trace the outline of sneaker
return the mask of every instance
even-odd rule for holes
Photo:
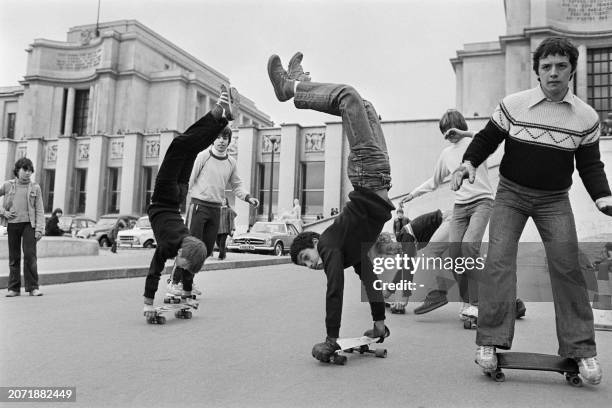
[[[13,297],[20,296],[20,292],[18,291],[9,290],[7,294],[4,296],[9,297]]]
[[[202,291],[198,290],[195,284],[196,283],[192,284],[192,288],[191,292],[193,295],[200,296],[202,295]]]
[[[180,296],[182,295],[183,291],[182,287],[182,283],[178,282],[180,283],[170,283],[167,288],[167,295]]]
[[[467,320],[469,318],[464,314],[465,310],[471,305],[468,303],[462,303],[459,313],[459,319],[463,321]]]
[[[467,303],[468,306],[461,312],[462,314],[461,320],[466,320],[470,318],[477,318],[478,316],[478,307],[468,304]]]
[[[311,77],[309,76],[310,72],[304,72],[303,68],[301,64],[303,58],[303,54],[301,52],[297,52],[290,60],[288,64],[288,77],[289,79],[303,82],[307,82],[311,81]]]
[[[269,77],[273,86],[277,99],[282,102],[291,99],[294,95],[294,81],[289,79],[286,71],[283,67],[279,56],[275,54],[270,57],[269,59],[267,68]]]
[[[418,315],[427,313],[434,310],[447,304],[448,302],[446,295],[441,292],[435,291],[431,291],[433,292],[428,293],[424,301],[421,305],[414,309],[414,313]]]
[[[497,369],[497,361],[496,350],[494,346],[478,346],[476,353],[475,362],[480,366],[486,371],[491,371]]]
[[[602,371],[599,363],[596,357],[591,357],[587,358],[577,358],[576,361],[578,365],[580,374],[582,376],[583,380],[590,384],[595,385],[600,384],[602,377]]]
[[[236,89],[232,87],[229,91],[226,86],[222,84],[220,87],[220,94],[219,99],[217,103],[223,110],[223,114],[228,121],[232,121],[237,117],[240,98],[239,94]]]
[[[30,296],[42,296],[43,294],[39,289],[35,289],[29,292]]]
[[[516,314],[515,318],[518,319],[519,319],[525,316],[526,312],[526,307],[523,301],[522,300],[517,298],[516,301]]]
[[[145,304],[143,310],[143,315],[147,318],[152,318],[156,316],[156,312],[155,307],[154,305]]]

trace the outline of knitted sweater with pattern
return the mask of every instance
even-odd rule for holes
[[[567,189],[571,186],[575,163],[585,187],[593,200],[610,195],[610,190],[600,155],[599,145],[600,129],[598,115],[591,107],[568,90],[563,100],[558,102],[548,100],[539,86],[532,89],[506,96],[497,107],[484,129],[477,133],[463,157],[477,167],[491,154],[495,151],[501,142],[505,140],[505,150],[500,166],[500,175],[522,186],[541,190],[554,191]]]

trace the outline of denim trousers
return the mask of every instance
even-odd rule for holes
[[[453,216],[449,230],[450,246],[449,250],[451,258],[455,259],[462,258],[475,260],[480,254],[482,241],[491,213],[493,206],[493,199],[485,198],[465,204],[455,204],[453,210]],[[478,277],[479,271],[475,269],[470,270],[466,269],[462,274],[453,271],[455,278],[459,285],[459,290],[460,296],[463,302],[476,306],[478,305]]]
[[[593,314],[589,301],[585,281],[579,265],[577,236],[574,218],[567,191],[542,191],[522,186],[500,177],[489,228],[489,248],[484,270],[479,276],[479,315],[476,341],[477,345],[492,345],[502,349],[511,349],[514,334],[515,314],[517,253],[519,239],[529,216],[533,219],[544,245],[549,268],[555,313],[559,355],[571,358],[596,356]]]
[[[21,284],[21,251],[23,247],[24,269],[24,276],[25,290],[28,292],[39,288],[38,282],[36,240],[35,235],[35,231],[30,222],[21,222],[19,223],[8,223],[7,229],[8,237],[9,261],[9,271],[8,290],[20,292]]]
[[[361,98],[358,92],[351,86],[338,84],[327,84],[311,82],[298,82],[294,99],[295,106],[300,109],[311,109],[337,116],[342,116],[343,130],[346,135],[350,149],[347,170],[348,177],[353,186],[373,190],[390,189],[391,185],[389,158],[385,141],[381,126],[379,117],[371,103]]]

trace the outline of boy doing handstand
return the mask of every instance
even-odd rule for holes
[[[325,342],[313,346],[312,355],[319,360],[326,361],[339,347],[336,341],[339,336],[343,301],[344,279],[344,269],[352,266],[361,280],[366,292],[374,322],[374,328],[363,333],[382,342],[390,333],[385,324],[385,309],[382,291],[375,290],[374,282],[377,278],[367,254],[387,221],[391,219],[391,212],[394,208],[387,195],[391,185],[390,168],[387,150],[378,115],[371,104],[363,99],[353,87],[345,85],[310,82],[310,78],[304,74],[301,64],[302,55],[298,52],[289,63],[289,73],[283,68],[280,58],[276,55],[271,56],[268,62],[268,73],[278,99],[283,102],[293,98],[297,109],[311,109],[342,117],[343,129],[347,136],[351,152],[348,158],[347,174],[355,190],[348,194],[350,200],[331,226],[321,234],[306,231],[298,235],[289,249],[293,263],[313,269],[324,269],[327,279],[326,306],[326,322],[327,336]]]

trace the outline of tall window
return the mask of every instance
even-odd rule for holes
[[[52,212],[53,210],[54,187],[55,181],[55,169],[46,169],[43,173],[43,180],[44,178],[43,187],[43,194],[44,212]]]
[[[72,212],[77,213],[85,213],[86,194],[87,169],[76,169],[75,174],[74,195],[72,203]]]
[[[121,180],[121,168],[108,168],[108,190],[109,194],[108,198],[107,213],[119,213],[120,192]]]
[[[261,205],[258,208],[258,215],[267,215],[270,207],[270,170],[271,168],[270,163],[258,163],[258,184],[259,190],[258,197]],[[274,162],[274,170],[272,188],[272,213],[277,214],[279,175],[279,162]]]
[[[14,139],[15,137],[15,131],[16,113],[8,113],[7,116],[6,138],[10,139]]]
[[[602,125],[602,135],[612,135],[612,47],[604,48],[588,49],[587,56],[587,71],[588,103],[598,112]]]
[[[143,167],[143,192],[142,196],[143,198],[143,202],[141,206],[141,212],[146,215],[148,206],[150,204],[154,188],[154,185],[157,171],[157,167]]]
[[[74,119],[73,122],[73,133],[79,136],[87,135],[87,120],[88,114],[89,94],[89,90],[76,90],[75,95]]]
[[[323,214],[324,180],[324,174],[325,162],[303,162],[301,165],[301,199],[302,215],[316,215]]]

